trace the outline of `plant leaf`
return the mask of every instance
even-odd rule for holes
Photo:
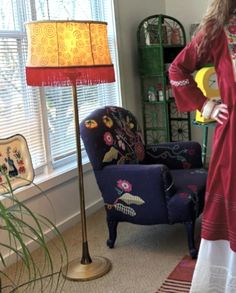
[[[6,207],[3,203],[5,202],[0,201],[0,217],[1,223],[0,230],[5,230],[8,235],[8,244],[0,241],[0,247],[4,247],[8,249],[17,256],[17,260],[21,260],[19,267],[17,267],[18,273],[11,279],[4,271],[0,270],[0,277],[4,275],[4,280],[6,279],[9,281],[5,284],[1,284],[0,291],[1,293],[1,288],[8,289],[13,288],[8,292],[13,292],[23,286],[30,290],[29,292],[35,292],[36,281],[39,282],[40,292],[44,292],[47,288],[47,292],[52,292],[53,288],[56,289],[53,285],[53,276],[57,274],[58,275],[56,287],[58,292],[62,290],[65,280],[60,281],[59,276],[61,275],[60,270],[55,273],[52,257],[47,244],[48,237],[44,235],[44,229],[46,228],[54,232],[57,237],[59,237],[64,253],[53,243],[52,245],[58,249],[60,255],[61,265],[63,264],[64,256],[66,254],[66,263],[68,263],[68,255],[65,243],[59,231],[53,223],[47,218],[32,212],[29,208],[16,198],[13,192],[9,178],[6,176],[6,180],[8,187],[9,194],[5,197],[11,201],[10,206]],[[35,262],[29,249],[28,250],[27,240],[33,241],[38,244],[42,251],[44,259],[42,261],[42,266]],[[27,279],[24,284],[20,283],[24,270],[27,270]],[[0,257],[0,261],[4,267],[6,264],[1,252]],[[47,282],[43,281],[45,277],[49,278]],[[39,188],[36,184],[35,186]]]

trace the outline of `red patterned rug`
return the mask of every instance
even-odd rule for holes
[[[188,293],[190,289],[193,273],[196,262],[196,260],[194,260],[189,256],[184,256],[184,257],[178,264],[168,277],[161,286],[157,293],[161,292],[170,293]]]

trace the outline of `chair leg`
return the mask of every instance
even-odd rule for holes
[[[187,230],[188,241],[188,245],[190,256],[191,254],[192,259],[196,259],[198,254],[198,251],[195,246],[194,236],[195,232],[195,220],[192,220],[194,221],[184,223]]]
[[[118,222],[112,221],[107,220],[109,221],[107,221],[109,232],[109,239],[107,241],[107,245],[109,248],[113,248],[114,246],[114,244],[116,240],[117,234],[117,230]]]

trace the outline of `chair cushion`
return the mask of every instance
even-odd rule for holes
[[[168,214],[170,223],[183,222],[190,221],[199,216],[203,210],[204,202],[205,188],[206,184],[207,172],[205,169],[183,169],[179,170],[171,170],[171,174],[172,174],[176,191],[174,195],[170,199],[167,204],[168,208]]]

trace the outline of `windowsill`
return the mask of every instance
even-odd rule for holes
[[[62,167],[55,170],[50,174],[40,175],[35,178],[32,184],[29,185],[18,189],[14,191],[14,195],[16,195],[18,200],[23,201],[29,200],[43,192],[46,192],[51,189],[60,185],[77,177],[78,173],[77,168],[75,163],[71,163],[70,165],[66,165],[66,167]],[[85,174],[88,172],[92,171],[92,167],[90,163],[88,162],[84,164],[83,165],[83,173]],[[2,200],[3,201],[5,206],[10,206],[12,205],[12,201],[8,199],[6,195],[4,196],[0,196],[0,200]]]

